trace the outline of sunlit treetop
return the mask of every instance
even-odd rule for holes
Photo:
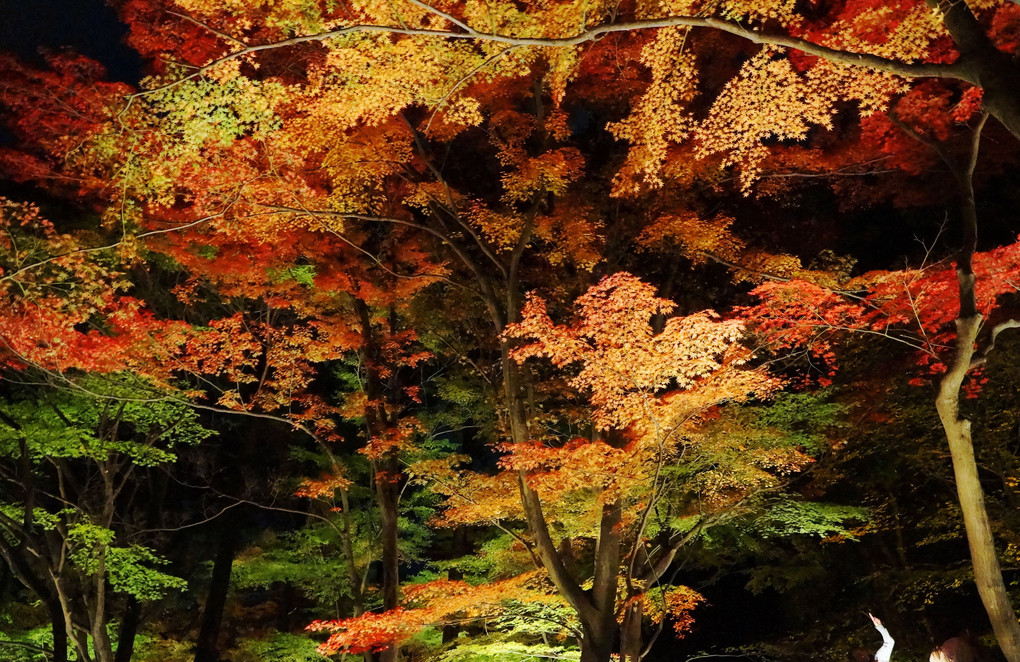
[[[17,176],[38,181],[76,180],[102,203],[107,223],[182,236],[164,239],[180,261],[223,282],[246,269],[199,265],[187,252],[211,251],[256,255],[249,268],[286,271],[286,260],[313,264],[324,285],[336,256],[364,261],[363,248],[399,276],[369,293],[359,273],[331,282],[369,298],[398,300],[449,274],[450,263],[429,255],[440,235],[424,236],[409,224],[429,215],[467,224],[487,251],[508,260],[517,240],[539,246],[551,264],[591,269],[602,260],[609,205],[604,187],[591,193],[592,174],[612,181],[612,196],[635,199],[695,183],[717,188],[732,169],[743,192],[780,196],[796,183],[767,176],[848,168],[917,170],[925,150],[879,113],[892,107],[898,121],[943,140],[957,135],[986,99],[956,55],[960,34],[944,28],[949,9],[903,0],[896,3],[837,2],[801,7],[789,2],[539,3],[443,2],[265,3],[132,0],[118,4],[133,45],[150,61],[152,74],[125,108],[121,89],[95,83],[97,72],[70,75],[85,65],[60,65],[62,85],[12,66],[6,86],[35,89],[33,122],[18,129],[44,155],[6,152]],[[757,271],[798,278],[803,268],[790,259],[739,249],[719,217],[689,201],[649,213],[653,236],[658,218],[705,217],[700,229],[680,228],[673,232],[692,254],[710,252],[744,267],[738,278]],[[1005,53],[1015,47],[1016,7],[1007,3],[984,3],[970,24]],[[596,115],[628,154],[602,173],[593,170],[605,156],[578,144],[585,114]],[[59,144],[69,133],[59,109],[73,98],[86,100],[77,132],[91,136],[71,150]],[[449,167],[451,153],[484,163],[488,181]],[[853,180],[830,184],[853,203],[865,196]],[[395,239],[383,242],[359,215],[387,224]],[[846,134],[847,112],[863,118],[860,134]],[[326,236],[327,251],[311,254]],[[906,195],[890,183],[889,194]]]
[[[141,233],[145,248],[168,255],[187,274],[174,291],[185,306],[237,298],[264,303],[277,322],[212,315],[189,343],[182,367],[212,371],[239,384],[252,384],[263,356],[273,368],[257,400],[260,407],[284,409],[288,394],[311,383],[312,364],[356,347],[346,296],[381,306],[396,305],[426,287],[466,273],[465,260],[509,276],[528,252],[526,278],[542,279],[533,256],[564,272],[588,271],[600,264],[624,214],[645,217],[627,228],[645,250],[678,246],[691,261],[723,260],[739,279],[800,278],[831,288],[839,277],[807,269],[794,257],[750,248],[731,231],[734,217],[677,191],[692,181],[724,195],[723,176],[732,170],[745,194],[758,182],[767,193],[782,187],[764,176],[776,169],[824,170],[862,162],[865,171],[887,155],[895,169],[918,168],[917,148],[894,122],[943,141],[961,133],[994,91],[979,91],[965,67],[972,53],[959,54],[960,30],[946,21],[966,6],[930,8],[921,2],[836,2],[801,8],[790,2],[544,3],[474,2],[228,3],[129,0],[118,4],[134,45],[151,63],[151,75],[125,106],[122,86],[97,83],[100,73],[75,58],[55,58],[51,73],[39,74],[8,61],[2,84],[29,101],[3,102],[28,119],[14,124],[24,149],[3,152],[13,174],[55,188],[72,181],[97,206],[110,233]],[[590,389],[600,425],[627,427],[640,409],[622,385],[608,386],[616,358],[607,352],[604,367],[586,366],[574,386]],[[1005,2],[974,6],[973,25],[1003,53],[1015,48],[1016,9]],[[669,321],[662,336],[690,339],[716,333],[715,367],[738,364],[739,350],[722,348],[732,330],[704,315]],[[581,140],[586,112],[622,142],[600,151]],[[656,390],[664,379],[686,385],[704,364],[671,375],[650,366],[634,388]],[[835,138],[850,114],[864,118],[859,132]],[[221,401],[236,408],[255,404],[237,389]],[[226,347],[225,328],[252,342]],[[840,190],[853,205],[861,192],[850,184]],[[623,213],[613,196],[638,206]],[[601,343],[592,335],[573,342]],[[878,111],[895,109],[888,121]]]

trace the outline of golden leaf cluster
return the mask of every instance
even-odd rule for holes
[[[628,117],[607,127],[618,139],[629,141],[631,145],[627,160],[614,180],[614,194],[619,195],[631,194],[646,186],[657,187],[663,184],[660,174],[670,144],[682,142],[694,131],[694,119],[684,108],[697,96],[697,70],[693,55],[684,52],[688,29],[679,27],[659,30],[653,40],[641,50],[641,61],[651,72],[651,83]]]
[[[683,585],[679,585],[652,590],[640,596],[643,602],[644,612],[654,624],[660,623],[668,616],[673,623],[674,630],[678,638],[682,638],[687,632],[694,621],[691,614],[696,607],[705,601],[705,597],[695,590]]]
[[[789,61],[774,49],[766,48],[747,61],[736,78],[727,83],[713,104],[706,119],[698,125],[697,136],[699,142],[698,157],[704,158],[713,153],[723,154],[724,164],[740,166],[740,188],[747,194],[770,151],[762,142],[767,139],[803,140],[813,124],[831,127],[833,111],[828,99],[815,93],[804,78],[797,74]]]
[[[711,385],[705,392],[713,404],[726,399],[742,400],[750,394],[764,394],[775,383],[762,372],[742,369],[750,354],[738,344],[744,330],[737,320],[721,320],[711,310],[668,319],[659,333],[653,332],[652,317],[671,314],[676,304],[654,296],[654,288],[629,274],[619,273],[602,280],[576,301],[578,322],[571,326],[553,324],[542,300],[532,297],[525,306],[521,322],[507,329],[508,335],[533,341],[513,352],[519,362],[531,357],[546,357],[559,366],[575,364],[580,368],[570,382],[577,391],[589,394],[593,422],[598,429],[633,429],[653,433],[653,438],[662,438],[653,431],[670,428],[704,406],[697,394],[703,383]],[[676,393],[689,393],[692,398],[677,397]]]
[[[730,228],[735,219],[724,215],[718,215],[711,220],[704,220],[695,212],[686,209],[685,211],[661,216],[650,224],[639,234],[636,241],[639,248],[645,250],[656,248],[665,248],[669,245],[679,246],[684,254],[695,263],[703,262],[707,253],[729,260],[736,260],[745,248],[743,242],[733,235]]]
[[[572,201],[570,203],[558,205],[550,214],[540,214],[536,220],[535,235],[549,244],[549,248],[545,253],[546,258],[553,266],[569,262],[578,268],[590,271],[603,259],[604,223],[596,217],[595,211],[583,203]]]

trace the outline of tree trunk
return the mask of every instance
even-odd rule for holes
[[[596,618],[584,632],[596,631],[597,635],[594,642],[595,649],[601,651],[604,647],[602,641],[608,642],[609,653],[613,651],[614,640],[619,629],[616,617],[616,605],[620,580],[621,550],[621,532],[622,510],[619,500],[603,505],[600,523],[600,533],[594,557],[594,564],[591,594],[595,608]]]
[[[95,657],[98,662],[113,662],[113,650],[108,629],[109,622],[107,604],[107,576],[105,560],[105,549],[99,553],[98,569],[94,578],[95,584],[95,600],[90,611],[91,625],[91,634],[93,642]]]
[[[957,346],[954,361],[941,382],[936,404],[950,449],[958,497],[963,515],[976,584],[1001,650],[1009,662],[1020,662],[1020,627],[1005,587],[996,553],[994,540],[983,497],[971,435],[971,421],[960,417],[959,402],[961,384],[970,367],[975,344],[982,317],[977,314],[957,319]],[[961,289],[973,288],[973,274],[966,274],[960,271]]]
[[[388,611],[399,607],[399,590],[398,509],[400,468],[397,457],[392,453],[388,453],[373,463],[375,474],[375,496],[380,511],[382,555],[383,608]],[[389,423],[383,401],[383,387],[380,377],[380,360],[378,344],[372,330],[369,308],[363,300],[354,297],[354,306],[361,325],[363,348],[365,359],[365,394],[368,401],[365,413],[366,430],[369,440],[381,434]],[[391,645],[379,652],[380,662],[396,662],[399,658],[399,647]]]
[[[399,496],[396,482],[400,472],[394,458],[386,458],[381,464],[381,470],[376,478],[376,495],[381,517],[382,556],[383,572],[383,608],[388,611],[400,606],[399,593],[398,509],[397,505]],[[391,645],[379,653],[380,662],[396,662],[399,658],[399,648]]]
[[[595,554],[592,589],[583,590],[573,571],[571,558],[561,553],[552,538],[543,511],[541,496],[529,486],[525,472],[519,472],[518,485],[528,527],[534,539],[536,553],[557,590],[576,612],[582,629],[580,662],[610,662],[619,630],[615,614],[621,556],[620,526],[621,508],[618,502],[604,505],[600,525],[600,536]],[[500,343],[502,378],[507,408],[507,421],[512,440],[517,443],[526,442],[530,437],[521,369],[510,357],[511,346],[505,337]],[[517,321],[519,306],[516,277],[516,259],[509,276],[506,318],[509,322]],[[533,220],[531,216],[515,252],[517,259],[530,234]],[[499,316],[495,314],[493,320],[498,332],[503,330]]]
[[[959,408],[961,384],[974,365],[975,345],[982,321],[976,305],[976,278],[971,260],[977,247],[978,220],[972,177],[977,163],[983,119],[973,133],[970,157],[964,167],[940,154],[952,171],[959,187],[962,243],[956,264],[960,307],[956,322],[957,332],[955,356],[940,384],[936,406],[950,450],[959,503],[962,511],[976,585],[1001,650],[1009,662],[1020,662],[1020,627],[1005,587],[996,553],[994,539],[984,502],[971,435],[971,421],[961,417]],[[963,57],[985,62],[1001,54],[990,44],[967,5],[955,4],[951,7],[940,5],[945,14],[944,21]],[[1015,77],[1016,71],[1011,62],[1007,74]],[[1007,92],[1015,96],[1015,86]]]
[[[134,595],[128,596],[120,626],[116,651],[114,662],[131,662],[133,654],[134,641],[140,621],[141,611],[141,604]]]
[[[642,650],[642,632],[643,598],[637,597],[631,601],[624,613],[621,627],[620,656],[621,662],[640,662]]]
[[[1020,70],[1012,57],[997,49],[967,4],[950,0],[928,0],[929,5],[942,14],[944,26],[950,34],[960,53],[957,65],[963,69],[966,79],[983,89],[983,106],[993,116],[1015,137],[1020,138]]]
[[[110,639],[105,620],[98,620],[94,625],[91,631],[94,654],[96,662],[114,662],[112,643]]]
[[[68,634],[63,612],[59,602],[55,600],[47,600],[47,611],[49,612],[52,625],[53,643],[53,662],[68,662]]]
[[[236,520],[228,519],[224,526],[219,541],[206,601],[203,609],[201,628],[196,642],[194,662],[216,662],[219,658],[218,643],[225,604],[228,595],[231,572],[238,539]]]
[[[605,629],[596,626],[595,628],[583,627],[583,637],[581,641],[580,662],[610,662],[613,654],[613,648],[616,627]]]
[[[550,536],[547,523],[542,513],[541,498],[527,484],[524,474],[519,476],[522,500],[530,529],[535,538],[537,552],[558,591],[576,611],[582,629],[581,650],[581,662],[609,662],[613,652],[618,628],[615,612],[619,578],[621,509],[619,503],[606,504],[603,508],[598,545],[594,560],[595,566],[592,587],[589,591],[582,590],[576,578],[570,573],[563,557],[556,548]]]

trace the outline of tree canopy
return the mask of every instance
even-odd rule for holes
[[[767,657],[799,654],[797,642],[839,657],[871,624],[847,615],[877,609],[891,629],[926,626],[897,639],[918,651],[965,627],[986,633],[1009,662],[1020,662],[1020,627],[1016,615],[1017,390],[1012,390],[1017,270],[1015,143],[1020,136],[1020,5],[1010,2],[820,0],[458,2],[111,0],[146,68],[140,82],[108,82],[102,64],[70,52],[49,53],[43,67],[0,55],[0,106],[9,137],[0,150],[7,195],[0,202],[0,476],[0,549],[12,603],[10,649],[58,660],[299,659],[359,653],[367,660],[468,660],[555,657],[593,662],[653,660],[666,641],[699,636],[699,622],[748,620],[754,593],[788,601],[790,616],[765,637],[694,644]],[[974,613],[951,615],[962,598]]]

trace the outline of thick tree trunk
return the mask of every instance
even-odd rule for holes
[[[216,662],[219,658],[218,642],[220,633],[223,613],[229,590],[230,577],[238,538],[234,521],[228,520],[219,541],[206,601],[203,609],[201,626],[195,649],[195,662]]]
[[[944,25],[961,53],[956,65],[961,68],[967,80],[981,87],[983,91],[983,104],[986,110],[1003,124],[1016,138],[1020,139],[1020,68],[1012,57],[997,49],[966,3],[949,0],[927,0],[932,7],[942,13]]]
[[[584,627],[586,638],[591,634],[591,649],[589,653],[593,662],[607,662],[608,657],[602,657],[605,651],[612,654],[619,629],[616,617],[616,603],[619,585],[621,556],[621,529],[622,511],[619,501],[603,505],[600,526],[600,533],[594,559],[594,573],[591,594],[595,609],[595,618]],[[585,659],[585,651],[583,646],[581,660]]]
[[[536,550],[552,581],[560,593],[576,611],[583,635],[581,641],[581,662],[610,662],[619,629],[616,620],[616,600],[618,589],[620,562],[620,532],[621,510],[618,503],[606,504],[603,508],[598,546],[595,552],[593,585],[589,591],[583,590],[551,538],[542,510],[540,496],[527,485],[525,475],[519,477],[523,506],[535,541]]]
[[[997,557],[993,535],[984,502],[971,435],[971,421],[961,418],[959,409],[960,387],[970,367],[981,319],[979,314],[957,319],[957,347],[954,362],[942,380],[936,404],[950,449],[959,502],[962,510],[977,588],[990,620],[1000,648],[1009,662],[1020,662],[1020,626],[1006,590]],[[973,287],[973,275],[960,272],[961,290]]]
[[[53,662],[68,662],[68,635],[65,621],[63,611],[59,603],[55,600],[47,600],[47,611],[49,612],[52,626],[53,642]]]
[[[616,627],[602,628],[582,627],[584,636],[581,642],[580,662],[610,662],[614,651],[614,643],[616,631]]]
[[[120,626],[114,662],[132,662],[134,642],[140,621],[141,613],[141,603],[133,596],[128,596]]]
[[[640,662],[643,647],[642,634],[643,598],[635,598],[628,605],[623,615],[623,619],[620,629],[621,634],[620,649],[620,656],[621,662]]]

